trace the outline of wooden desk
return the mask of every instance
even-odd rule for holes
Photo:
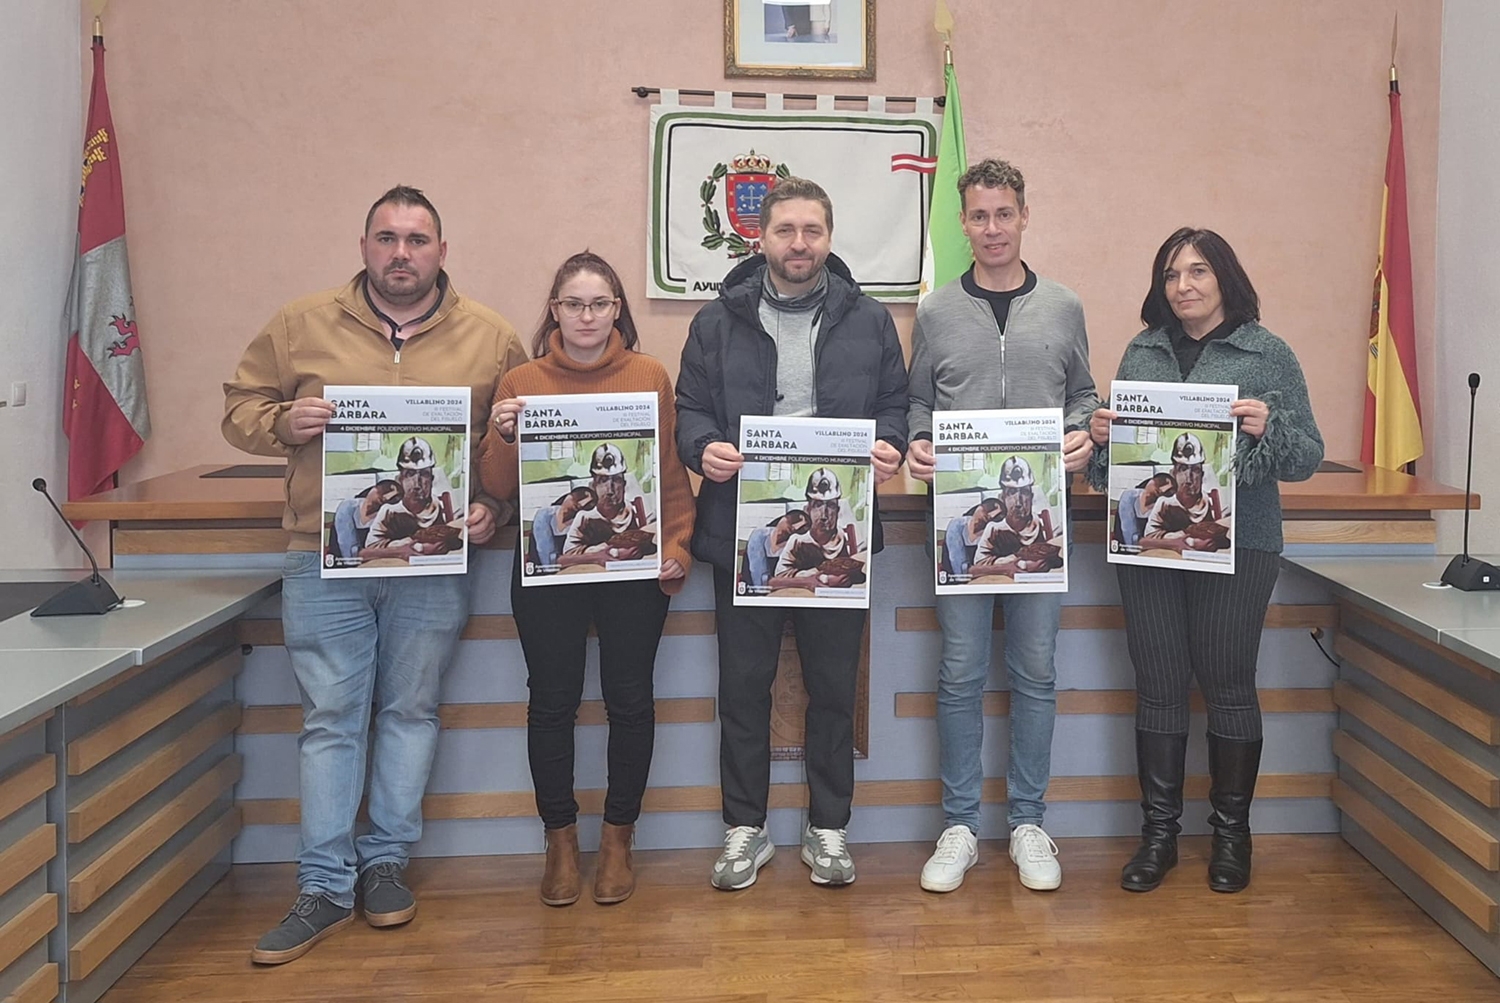
[[[77,521],[108,520],[111,527],[111,552],[115,555],[274,553],[286,548],[286,534],[281,528],[284,484],[279,477],[207,478],[201,475],[223,468],[224,464],[197,465],[63,505],[66,516]],[[1436,544],[1433,511],[1463,508],[1463,492],[1431,480],[1342,460],[1354,473],[1319,473],[1307,481],[1281,485],[1286,539],[1289,544]],[[917,544],[925,537],[925,486],[908,477],[905,470],[878,490],[888,545]],[[1104,541],[1104,496],[1075,479],[1073,506],[1076,539],[1087,544]],[[494,550],[514,547],[515,527],[507,527],[487,546]]]

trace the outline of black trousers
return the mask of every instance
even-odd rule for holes
[[[847,828],[853,796],[853,717],[859,657],[868,611],[775,607],[736,607],[733,603],[733,576],[719,568],[714,569],[719,667],[720,766],[724,822],[729,826],[764,826],[769,797],[771,692],[777,670],[785,620],[792,617],[808,704],[805,716],[805,764],[809,790],[809,824],[819,828]]]
[[[1136,674],[1137,700],[1136,728],[1144,731],[1175,735],[1189,732],[1189,683],[1196,678],[1207,708],[1209,733],[1238,741],[1256,741],[1262,738],[1262,722],[1255,679],[1257,659],[1266,611],[1279,571],[1279,554],[1242,548],[1236,555],[1236,573],[1228,575],[1116,564],[1126,628],[1127,643]]]
[[[562,828],[576,822],[578,806],[574,796],[575,723],[584,684],[587,637],[591,623],[599,637],[601,686],[609,724],[607,760],[608,783],[603,820],[616,825],[633,824],[639,816],[654,749],[654,664],[670,601],[655,580],[521,587],[518,553],[511,587],[512,607],[528,670],[528,752],[538,812],[547,829]]]

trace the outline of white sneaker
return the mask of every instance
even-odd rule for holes
[[[1061,885],[1062,873],[1056,855],[1058,850],[1057,846],[1040,826],[1028,823],[1016,827],[1011,834],[1009,855],[1018,868],[1020,880],[1024,887],[1034,890],[1055,890]]]
[[[938,839],[935,851],[922,868],[920,882],[922,888],[928,891],[942,893],[954,891],[963,883],[966,872],[978,862],[977,837],[966,825],[960,824],[948,827]]]

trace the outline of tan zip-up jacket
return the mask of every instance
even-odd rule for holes
[[[501,519],[509,508],[478,491],[477,463],[494,390],[502,374],[528,360],[513,327],[494,311],[458,294],[450,282],[435,314],[406,338],[398,352],[365,298],[362,271],[343,287],[303,297],[282,308],[248,346],[231,381],[224,384],[225,408],[222,431],[227,441],[247,453],[288,458],[283,526],[292,533],[290,550],[319,550],[322,500],[322,437],[297,447],[286,442],[288,413],[296,398],[323,396],[324,385],[414,386],[469,386],[471,390],[471,501],[487,505]]]

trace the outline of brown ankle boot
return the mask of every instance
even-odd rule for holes
[[[635,880],[632,867],[631,848],[635,826],[631,824],[622,826],[605,822],[602,829],[600,848],[592,897],[598,904],[612,904],[624,901],[634,892]]]
[[[559,829],[546,829],[546,862],[540,890],[541,901],[548,906],[565,906],[576,902],[581,893],[580,858],[576,823]]]

